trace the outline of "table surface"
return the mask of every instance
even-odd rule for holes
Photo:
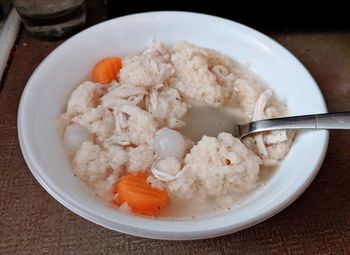
[[[212,239],[189,241],[160,241],[130,236],[109,230],[88,221],[71,212],[56,201],[41,187],[30,172],[22,156],[17,136],[17,113],[19,101],[24,87],[32,72],[45,57],[63,41],[42,41],[32,38],[25,30],[21,29],[6,72],[0,83],[0,216],[0,254],[140,254],[225,254],[350,254],[350,132],[341,131],[331,132],[328,152],[322,167],[315,180],[301,197],[286,209],[270,219],[243,231],[229,235]],[[272,32],[268,34],[288,49],[306,66],[318,83],[326,100],[329,111],[341,111],[350,109],[350,32]],[[105,19],[106,12],[102,2],[87,1],[88,10],[95,10],[88,15],[88,25],[94,24]]]

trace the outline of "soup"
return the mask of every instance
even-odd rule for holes
[[[93,71],[93,81],[85,81],[72,92],[64,111],[58,118],[58,126],[63,138],[63,143],[71,160],[74,174],[89,186],[99,197],[123,212],[155,217],[177,219],[184,219],[209,216],[232,210],[246,201],[273,173],[278,165],[287,154],[294,139],[294,131],[275,131],[248,137],[241,141],[230,134],[233,125],[261,119],[278,117],[287,115],[287,108],[273,96],[273,92],[266,87],[247,67],[214,50],[202,48],[183,41],[177,42],[169,48],[157,41],[151,41],[147,48],[138,54],[124,57],[109,57],[98,62]]]

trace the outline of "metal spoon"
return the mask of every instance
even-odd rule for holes
[[[234,126],[232,132],[233,136],[237,137],[242,138],[250,134],[266,131],[295,129],[309,129],[313,130],[338,129],[350,129],[350,112],[338,112],[334,113],[316,114],[310,115],[306,115],[287,117],[282,118],[268,119],[256,121],[241,125]]]
[[[242,138],[250,134],[265,131],[293,129],[310,129],[314,130],[325,129],[350,129],[350,112],[344,112],[308,115],[288,117],[272,119],[268,119],[242,124],[237,123],[244,123],[245,119],[238,114],[235,115],[214,107],[201,107],[192,107],[184,118],[186,125],[178,130],[193,141],[198,141],[205,135],[216,137],[219,133],[224,132],[231,133],[238,138]]]

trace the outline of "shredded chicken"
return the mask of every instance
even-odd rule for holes
[[[254,138],[250,137],[244,139],[244,144],[249,148],[250,148],[258,154],[262,160],[262,164],[270,166],[272,165],[276,165],[285,157],[288,152],[293,141],[295,135],[294,131],[276,130],[278,131],[274,131],[263,133],[254,134]],[[256,102],[254,111],[253,116],[253,121],[263,119],[280,117],[284,115],[273,106],[267,107],[272,96],[272,92],[269,90],[267,90],[261,94]]]
[[[226,86],[232,86],[235,80],[236,79],[234,74],[229,72],[229,70],[224,66],[219,64],[212,67],[212,72],[216,75],[218,82]]]
[[[267,90],[261,94],[257,101],[255,105],[255,109],[253,115],[253,121],[265,119],[264,111],[266,106],[272,95],[272,92],[269,90]],[[255,135],[255,139],[259,154],[263,157],[267,157],[268,156],[263,139],[263,134],[259,133]]]
[[[144,96],[148,94],[148,91],[143,87],[139,87],[124,85],[112,85],[114,86],[110,89],[109,89],[108,93],[104,95],[101,99],[101,104],[105,107],[111,108],[113,109],[117,109],[121,106],[126,104],[135,105],[139,104],[142,100]]]
[[[187,110],[187,104],[183,102],[180,94],[177,89],[173,88],[166,88],[159,92],[163,87],[162,83],[160,86],[156,86],[151,91],[149,100],[147,108],[149,113],[150,112],[160,124],[162,126],[167,126],[170,128],[178,128],[184,125],[184,122],[180,119],[186,114]]]
[[[180,171],[180,163],[178,159],[171,157],[168,158],[159,160],[153,163],[151,170],[152,174],[158,179],[166,182],[174,180],[180,176],[183,172]]]

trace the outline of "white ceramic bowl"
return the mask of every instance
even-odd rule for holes
[[[277,43],[261,33],[240,24],[220,18],[206,15],[182,12],[154,12],[126,16],[107,21],[90,28],[69,39],[52,52],[38,67],[28,82],[22,96],[18,116],[18,129],[21,148],[26,161],[33,174],[42,186],[57,200],[72,211],[89,220],[111,229],[138,236],[162,239],[195,239],[212,237],[230,233],[249,227],[274,215],[294,201],[309,185],[317,173],[324,158],[328,142],[328,131],[302,132],[297,138],[289,154],[268,184],[243,205],[234,211],[221,215],[202,219],[181,221],[156,220],[123,214],[107,206],[92,195],[86,186],[73,176],[70,164],[66,158],[55,125],[55,120],[64,106],[72,90],[81,82],[89,78],[92,67],[97,60],[110,55],[124,55],[140,51],[152,37],[169,44],[179,40],[185,40],[201,46],[216,49],[243,63],[249,63],[252,69],[265,80],[283,102],[287,104],[292,115],[327,112],[326,106],[317,84],[298,60]]]

